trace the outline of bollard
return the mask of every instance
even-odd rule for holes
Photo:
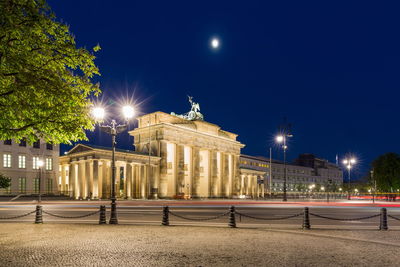
[[[231,206],[229,210],[229,224],[228,222],[229,227],[234,228],[236,228],[235,211],[235,207],[233,206]]]
[[[106,207],[103,205],[101,205],[100,208],[99,223],[100,224],[106,224]]]
[[[163,212],[162,225],[167,226],[169,226],[169,208],[170,207],[167,206],[163,207]]]
[[[42,214],[42,206],[38,205],[37,204],[36,209],[35,224],[41,224],[43,223]]]
[[[380,221],[379,231],[380,230],[388,230],[387,217],[387,212],[386,208],[381,208]]]
[[[306,207],[304,208],[303,219],[303,224],[302,226],[303,230],[309,230],[310,228],[309,210],[309,209],[310,208]]]

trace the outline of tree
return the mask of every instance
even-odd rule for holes
[[[11,179],[7,177],[2,174],[0,174],[0,189],[6,188],[10,187],[11,183]]]
[[[94,64],[95,55],[84,48],[77,48],[74,37],[69,31],[68,26],[55,20],[54,14],[44,0],[0,0],[0,140],[12,139],[19,140],[26,138],[30,144],[40,138],[44,138],[47,142],[62,143],[86,139],[85,130],[93,128],[93,120],[89,117],[90,97],[100,93],[99,87],[91,81],[95,75],[99,75],[98,67]],[[97,44],[92,51],[97,52],[100,48]]]
[[[377,187],[379,191],[384,192],[393,192],[400,188],[400,155],[395,153],[387,153],[382,155],[373,161],[372,165],[373,171],[373,177],[376,181]]]

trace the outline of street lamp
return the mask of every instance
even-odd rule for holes
[[[351,188],[350,190],[351,184],[350,185],[351,179],[351,171],[352,167],[356,164],[356,159],[354,158],[347,158],[343,160],[343,164],[345,165],[348,170],[348,200],[350,200],[350,196]]]
[[[127,105],[122,107],[122,113],[126,122],[127,123],[118,125],[113,118],[110,125],[101,125],[99,126],[101,130],[111,135],[112,139],[112,174],[111,179],[112,177],[111,186],[111,214],[109,224],[118,224],[116,205],[115,186],[116,177],[115,176],[116,171],[115,162],[115,155],[116,135],[126,130],[128,121],[134,116],[135,112],[134,108]],[[100,122],[104,120],[105,114],[105,109],[101,107],[94,107],[92,110],[92,114],[96,121]]]
[[[288,137],[292,137],[292,135],[285,132],[286,133],[276,136],[276,142],[283,145],[282,146],[284,155],[284,176],[283,195],[283,201],[287,201],[287,178],[286,159],[286,153],[287,147],[286,140]]]
[[[38,202],[41,203],[41,181],[42,177],[41,176],[42,168],[44,164],[43,160],[38,160],[37,163],[37,165],[39,169],[39,182],[38,187],[39,185],[39,191]]]

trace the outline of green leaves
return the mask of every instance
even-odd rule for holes
[[[11,179],[7,177],[2,174],[0,174],[0,189],[5,188],[6,188],[10,187],[11,183]]]
[[[374,160],[372,164],[373,170],[373,177],[376,181],[378,189],[384,192],[394,192],[398,189],[400,189],[400,156],[395,153],[387,153]]]
[[[89,115],[90,97],[97,96],[100,92],[99,86],[91,81],[100,72],[94,63],[95,55],[83,48],[77,48],[74,38],[66,25],[55,21],[55,17],[44,0],[0,0],[0,69],[0,140],[27,138],[28,142],[34,142],[38,137],[54,143],[66,143],[79,140],[86,139],[85,130],[93,128],[93,122]],[[100,46],[96,45],[93,49],[95,53],[100,50]]]

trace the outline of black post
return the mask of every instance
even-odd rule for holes
[[[112,173],[111,190],[112,188],[111,195],[111,212],[109,224],[118,224],[117,213],[116,205],[115,186],[115,180],[116,182],[115,175],[116,170],[115,163],[115,154],[116,136],[117,132],[116,128],[116,124],[115,120],[112,120],[111,125],[112,146]]]
[[[38,205],[36,207],[35,223],[36,224],[41,224],[43,223],[42,214],[42,206]]]
[[[284,136],[284,148],[283,146],[284,154],[284,177],[283,194],[283,201],[286,202],[287,200],[287,175],[286,158],[286,137],[287,133],[285,131]]]
[[[380,230],[388,230],[387,217],[387,212],[386,208],[381,208],[380,221],[379,231]]]
[[[167,206],[163,207],[163,212],[162,225],[167,226],[169,226],[169,208],[170,207]]]
[[[99,224],[106,224],[106,208],[103,204],[102,206],[101,204],[100,209]]]
[[[305,230],[309,230],[310,228],[309,210],[309,209],[310,208],[306,207],[304,208],[303,219],[303,223],[302,228]]]
[[[233,206],[231,206],[229,210],[229,224],[228,222],[229,227],[234,228],[236,228],[235,211],[235,207]]]

